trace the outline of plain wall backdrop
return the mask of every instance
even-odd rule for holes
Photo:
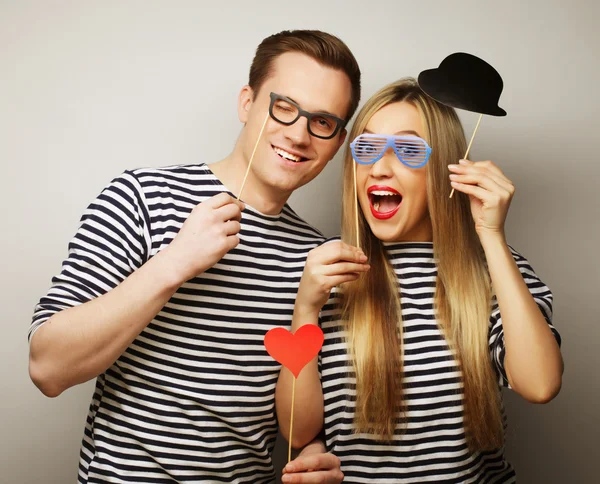
[[[241,127],[236,114],[237,93],[245,83],[256,46],[264,37],[287,28],[317,28],[339,35],[355,53],[363,73],[363,101],[390,81],[434,67],[451,52],[466,51],[484,58],[499,70],[506,84],[499,104],[509,112],[506,118],[483,117],[470,159],[494,159],[518,188],[507,221],[508,242],[524,254],[555,295],[554,325],[561,331],[566,368],[562,393],[547,406],[534,406],[507,391],[505,398],[509,417],[508,452],[522,483],[588,483],[597,482],[600,387],[598,383],[600,320],[594,306],[600,295],[599,163],[598,80],[600,73],[599,1],[560,1],[348,1],[136,1],[0,1],[0,69],[1,255],[2,336],[0,346],[0,483],[75,483],[79,448],[93,383],[81,385],[52,400],[45,397],[29,381],[27,331],[35,304],[48,289],[51,277],[58,272],[83,210],[112,178],[129,168],[218,161],[230,152]],[[339,232],[341,151],[316,180],[293,195],[291,206],[329,236]],[[478,115],[460,112],[469,137]]]

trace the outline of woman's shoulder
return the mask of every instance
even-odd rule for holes
[[[514,260],[523,276],[529,276],[539,280],[539,277],[536,273],[532,265],[528,259],[520,252],[510,245],[508,247]]]

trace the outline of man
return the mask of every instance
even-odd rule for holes
[[[335,37],[319,31],[284,31],[262,41],[251,66],[249,82],[239,93],[238,114],[244,127],[232,153],[218,163],[127,171],[111,183],[89,207],[69,248],[69,255],[49,291],[36,307],[30,332],[30,376],[45,395],[55,397],[67,388],[96,377],[96,387],[89,412],[80,455],[79,482],[194,482],[267,483],[275,479],[271,456],[277,430],[274,406],[274,391],[280,366],[267,355],[262,339],[268,330],[276,326],[290,326],[295,296],[307,253],[323,241],[321,234],[301,219],[285,204],[292,191],[316,177],[345,141],[345,125],[358,105],[360,94],[360,70],[348,47]],[[295,462],[296,470],[314,470],[290,475],[297,482],[340,482],[339,461],[318,442],[310,444]],[[253,152],[254,156],[242,193],[243,204],[237,200]]]

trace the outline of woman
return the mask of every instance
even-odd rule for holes
[[[466,149],[463,129],[454,110],[427,97],[413,79],[403,79],[378,91],[359,112],[349,139],[354,141],[345,156],[344,168],[342,241],[331,241],[309,253],[295,306],[293,330],[305,324],[321,324],[326,337],[319,361],[310,362],[297,379],[293,440],[295,448],[306,444],[324,427],[328,450],[340,457],[346,482],[514,482],[515,473],[503,456],[504,420],[500,386],[510,387],[530,402],[544,403],[552,399],[560,390],[563,367],[559,346],[560,337],[550,323],[552,296],[525,259],[507,245],[503,226],[515,187],[493,162],[458,161]],[[283,368],[277,386],[277,412],[284,436],[289,430],[293,375]],[[353,171],[356,167],[358,220],[356,224]],[[284,482],[294,482],[292,476],[284,475]]]

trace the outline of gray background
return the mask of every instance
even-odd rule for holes
[[[300,1],[290,5],[280,1],[243,2],[157,1],[0,1],[0,160],[2,169],[1,306],[3,310],[0,361],[0,483],[75,483],[79,446],[93,383],[70,389],[56,399],[46,399],[28,379],[26,334],[35,302],[47,291],[52,275],[58,271],[83,209],[112,178],[127,168],[216,161],[230,152],[240,128],[236,115],[236,95],[246,81],[253,52],[263,37],[285,28],[319,28],[339,35],[353,50],[363,70],[363,101],[387,82],[434,67],[450,52],[465,51],[484,57],[502,73],[506,85],[500,103],[509,113],[505,118],[484,117],[474,145],[472,159],[493,159],[518,187],[508,219],[509,242],[524,254],[555,294],[555,323],[562,333],[566,368],[562,393],[547,406],[531,406],[512,393],[505,396],[509,415],[508,453],[523,483],[595,483],[599,447],[598,386],[600,320],[592,305],[600,291],[598,168],[598,84],[600,49],[598,1],[419,1]],[[339,232],[341,158],[336,157],[317,180],[292,196],[292,206],[329,236]],[[467,133],[472,133],[477,115],[461,112]]]

